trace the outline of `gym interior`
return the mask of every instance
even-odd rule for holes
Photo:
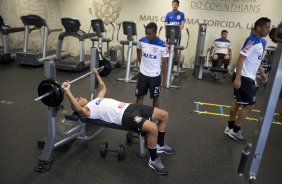
[[[88,140],[75,135],[60,146],[47,144],[50,134],[50,122],[55,123],[57,133],[65,132],[67,138],[70,129],[82,123],[77,120],[67,119],[65,115],[73,114],[66,96],[58,107],[49,107],[40,100],[34,102],[38,95],[38,85],[49,76],[60,84],[67,80],[71,81],[88,73],[92,61],[100,56],[94,56],[93,47],[99,47],[99,55],[110,58],[111,71],[102,78],[108,88],[106,96],[124,102],[135,103],[135,95],[136,81],[131,79],[131,75],[138,70],[136,59],[136,42],[145,35],[144,26],[150,22],[155,22],[158,26],[158,35],[163,41],[167,38],[164,20],[166,13],[172,10],[171,0],[154,1],[110,0],[55,0],[51,1],[4,0],[0,1],[1,29],[0,49],[1,53],[0,75],[2,84],[0,95],[1,128],[0,155],[2,159],[0,165],[0,184],[71,183],[163,183],[189,183],[236,184],[252,182],[271,184],[279,184],[282,179],[280,172],[282,160],[282,110],[280,93],[281,85],[279,78],[282,71],[280,42],[274,43],[269,37],[265,37],[269,48],[275,47],[275,52],[267,84],[262,84],[258,78],[259,89],[257,93],[255,106],[244,121],[242,130],[248,144],[239,144],[223,133],[228,121],[230,105],[233,98],[232,75],[243,44],[256,20],[261,17],[271,18],[271,27],[279,27],[280,21],[282,2],[274,0],[265,1],[259,0],[248,0],[226,1],[216,0],[180,1],[179,10],[184,13],[186,18],[181,35],[181,53],[182,65],[177,67],[177,72],[169,75],[167,88],[162,88],[160,98],[160,107],[168,111],[169,119],[165,141],[177,151],[174,155],[158,154],[168,170],[168,175],[162,176],[155,173],[148,165],[149,154],[147,149],[143,150],[141,145],[146,142],[134,134],[129,141],[129,132],[112,127],[101,129],[99,125],[88,123],[82,128],[86,133],[98,132]],[[215,39],[220,37],[220,31],[228,29],[228,38],[232,43],[232,59],[228,67],[228,72],[213,78],[209,68],[203,65],[201,69],[195,70],[202,57],[207,62],[207,51]],[[88,76],[72,84],[72,92],[76,95],[92,98],[93,80]],[[120,150],[119,144],[124,145],[122,159],[118,159],[120,151],[108,151],[106,158],[101,158],[101,144],[107,142],[109,149]],[[39,161],[47,155],[50,167],[47,172],[37,172]],[[75,29],[77,33],[68,35],[61,18],[70,18],[65,20],[71,30]],[[66,64],[48,68],[47,62],[60,63],[63,58]],[[152,101],[147,94],[144,101],[145,105],[152,105]],[[92,19],[102,19],[104,22],[93,23]],[[48,155],[45,146],[53,147]],[[96,31],[98,23],[104,30]],[[59,144],[62,138],[58,136],[55,141]],[[50,112],[55,114],[55,118],[50,118]],[[194,74],[202,70],[201,76]],[[204,25],[205,31],[199,29]],[[61,38],[62,44],[57,47]],[[130,24],[130,29],[124,29]]]

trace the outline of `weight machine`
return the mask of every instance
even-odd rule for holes
[[[196,50],[194,66],[194,70],[193,75],[198,79],[202,79],[204,73],[214,73],[214,77],[215,79],[219,79],[219,75],[222,74],[228,73],[228,69],[227,69],[222,66],[223,62],[221,59],[218,59],[217,63],[218,64],[213,66],[210,60],[211,55],[210,50],[209,48],[206,55],[204,54],[204,50],[205,40],[207,28],[207,24],[199,24],[198,38]]]
[[[75,127],[69,130],[65,131],[61,130],[57,125],[56,117],[58,108],[61,104],[63,102],[64,92],[60,84],[55,81],[56,75],[56,69],[55,65],[53,61],[45,61],[44,64],[44,68],[45,76],[49,81],[45,80],[39,85],[38,90],[39,97],[34,100],[37,101],[42,100],[43,103],[48,106],[47,111],[48,135],[47,140],[43,144],[43,150],[39,158],[39,162],[35,170],[38,172],[45,172],[51,169],[52,156],[52,152],[57,149],[67,144],[75,139],[89,140],[93,138],[99,134],[105,127],[127,131],[131,131],[129,128],[119,125],[113,123],[105,122],[101,120],[92,119],[86,118],[82,118],[78,116],[72,116],[67,118],[79,123]],[[91,75],[91,83],[90,87],[91,97],[91,101],[95,97],[97,87],[95,75],[88,73],[80,77],[71,81],[71,82],[75,82],[87,76]],[[93,47],[91,49],[91,67],[95,67],[98,68],[99,53],[97,48]],[[140,147],[139,156],[141,157],[145,157],[145,141],[143,136],[139,135],[139,149]],[[86,124],[92,124],[102,127],[90,135],[86,133]],[[122,155],[124,151],[123,147],[119,149],[118,155],[120,155],[119,159],[124,157]],[[100,149],[101,154],[105,154],[106,149],[105,145],[103,150]],[[56,141],[58,137],[62,138],[56,142]]]

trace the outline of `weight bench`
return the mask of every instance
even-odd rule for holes
[[[106,122],[102,120],[98,119],[93,119],[82,117],[81,117],[75,112],[71,114],[73,115],[65,115],[65,118],[69,120],[76,121],[78,121],[85,124],[91,124],[99,126],[105,128],[109,128],[126,131],[130,132],[133,130],[129,128],[124,126],[113,123]],[[145,155],[145,141],[144,136],[143,134],[139,134],[139,151],[138,156],[140,157],[144,157]]]

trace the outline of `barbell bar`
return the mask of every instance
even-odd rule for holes
[[[64,93],[63,89],[63,85],[62,85],[55,81],[51,79],[46,79],[41,82],[38,87],[38,91],[39,97],[35,98],[34,101],[36,102],[40,100],[42,100],[43,103],[48,106],[55,107],[61,104],[63,100]],[[79,80],[88,76],[94,72],[89,72],[85,74],[77,78],[76,78],[69,82],[71,84]],[[104,66],[100,66],[97,70],[99,73],[104,70]]]

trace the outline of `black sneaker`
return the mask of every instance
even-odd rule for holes
[[[155,170],[156,173],[162,175],[167,175],[168,173],[168,171],[167,171],[162,163],[160,158],[159,157],[157,158],[153,161],[152,162],[151,157],[148,163],[149,167],[150,167]]]

